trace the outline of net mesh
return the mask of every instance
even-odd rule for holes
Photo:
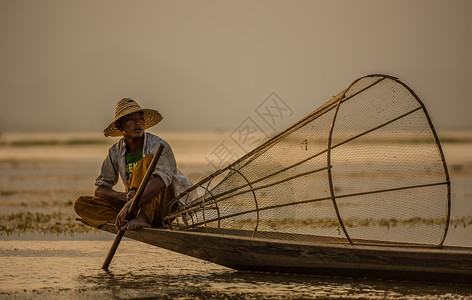
[[[389,243],[442,244],[448,229],[450,200],[450,185],[445,162],[440,145],[424,106],[414,93],[396,78],[383,75],[370,75],[357,80],[348,88],[300,121],[227,167],[216,172],[174,199],[187,204],[165,217],[168,227],[175,230],[188,230],[286,240],[321,241],[352,244],[371,243],[385,244]]]

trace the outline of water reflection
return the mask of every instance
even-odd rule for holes
[[[433,284],[420,282],[373,280],[367,280],[355,278],[348,278],[265,273],[257,272],[247,272],[227,270],[216,272],[202,272],[198,270],[176,274],[160,270],[146,270],[143,269],[121,273],[111,271],[88,275],[79,275],[78,281],[98,291],[106,292],[111,298],[134,297],[144,298],[149,297],[180,299],[302,299],[325,298],[366,298],[373,299],[396,298],[437,299],[452,296],[456,298],[467,298],[472,292],[472,287],[464,284]]]

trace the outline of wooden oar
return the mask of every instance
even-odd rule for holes
[[[165,145],[161,144],[160,145],[156,152],[146,173],[144,178],[141,183],[134,198],[130,201],[132,201],[128,210],[127,219],[129,220],[134,214],[135,209],[137,208],[140,200],[147,184],[154,170],[158,160],[163,150],[164,146]],[[119,230],[116,236],[102,267],[103,270],[108,270],[108,267],[114,255],[123,236],[125,232],[124,230]]]

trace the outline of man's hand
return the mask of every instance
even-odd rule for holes
[[[122,230],[120,229],[130,221],[127,218],[129,210],[130,204],[131,206],[132,201],[128,201],[117,215],[115,225],[118,230]]]
[[[134,190],[130,190],[130,191],[126,193],[125,191],[124,195],[125,193],[124,197],[126,202],[130,202],[135,196],[136,195],[136,191]]]

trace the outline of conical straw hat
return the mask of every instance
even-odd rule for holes
[[[142,109],[133,99],[127,98],[122,98],[117,104],[115,110],[115,117],[114,121],[107,126],[104,131],[104,135],[113,137],[116,136],[121,136],[122,132],[116,127],[116,121],[122,117],[137,112],[144,112],[145,130],[155,125],[160,122],[163,118],[159,112],[155,110],[151,109]]]

